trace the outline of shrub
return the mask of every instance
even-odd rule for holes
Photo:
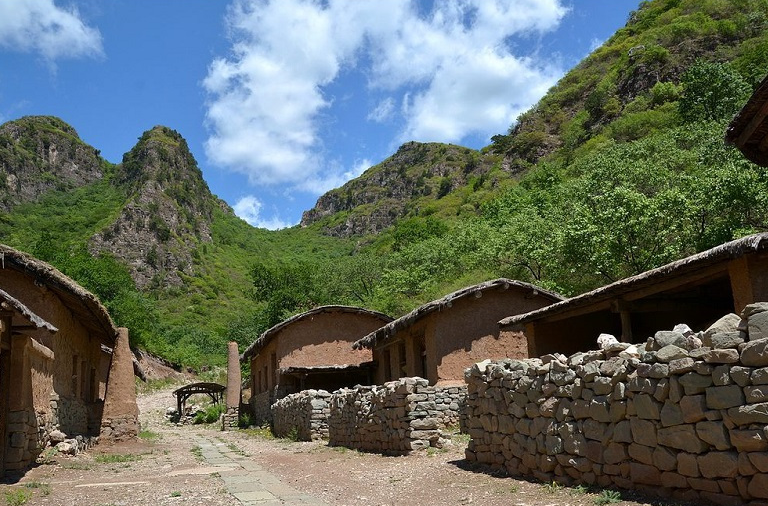
[[[221,415],[225,410],[225,406],[220,403],[211,405],[201,411],[197,412],[193,420],[193,424],[207,424],[214,423],[218,421]]]

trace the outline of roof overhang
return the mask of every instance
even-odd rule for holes
[[[726,142],[734,145],[751,161],[762,166],[768,166],[768,76],[761,83],[748,101],[732,121],[726,131]]]
[[[690,277],[714,275],[718,270],[727,271],[727,265],[717,266],[728,261],[749,254],[768,250],[768,233],[761,233],[735,240],[705,251],[640,274],[620,280],[597,289],[546,307],[524,314],[507,317],[499,322],[502,327],[514,326],[551,318],[567,313],[586,312],[591,310],[609,307],[612,301],[626,295],[664,282],[676,277]]]

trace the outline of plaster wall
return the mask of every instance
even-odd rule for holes
[[[354,350],[351,345],[358,339],[387,323],[371,315],[341,312],[324,312],[309,316],[282,329],[273,339],[277,344],[277,351],[279,367],[306,367],[343,364],[358,365],[372,359],[370,350]]]

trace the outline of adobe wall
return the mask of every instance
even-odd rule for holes
[[[427,335],[428,340],[434,340],[435,355],[437,359],[437,381],[456,380],[463,380],[464,370],[474,363],[484,359],[523,358],[528,356],[527,341],[520,339],[500,339],[498,321],[507,316],[525,313],[552,304],[550,300],[542,297],[526,298],[530,290],[523,290],[516,287],[511,287],[506,290],[493,289],[482,292],[482,297],[477,298],[470,296],[455,301],[450,309],[430,315],[435,318],[434,331]]]
[[[285,327],[273,338],[273,342],[277,342],[277,357],[280,368],[295,367],[306,367],[349,364],[347,365],[357,365],[372,360],[371,351],[367,349],[355,350],[350,345],[367,334],[383,326],[386,322],[372,315],[344,312],[321,312],[299,320]]]
[[[52,402],[58,413],[58,424],[61,431],[70,436],[90,434],[98,434],[99,420],[92,417],[100,412],[90,404],[99,404],[97,399],[91,399],[91,370],[95,369],[96,383],[95,396],[98,396],[103,378],[101,374],[101,352],[99,339],[90,337],[86,328],[81,325],[53,291],[49,290],[44,286],[36,286],[32,278],[11,269],[3,269],[0,273],[0,286],[10,294],[20,300],[39,316],[56,326],[59,330],[55,336],[40,331],[35,337],[55,354],[51,371],[53,382]]]
[[[467,459],[507,470],[510,474],[569,484],[580,483],[634,489],[679,500],[710,501],[719,504],[765,504],[768,494],[768,303],[746,306],[742,319],[735,315],[724,317],[704,333],[661,331],[642,345],[632,346],[619,342],[606,343],[602,350],[577,353],[568,357],[553,354],[539,359],[484,361],[466,371],[470,442],[466,454]]]
[[[13,336],[11,356],[11,375],[14,386],[10,391],[6,428],[5,469],[9,471],[17,471],[30,466],[50,441],[50,434],[57,428],[56,408],[50,402],[53,384],[51,371],[54,357],[51,351],[25,336]]]
[[[403,378],[379,386],[359,386],[353,389],[341,389],[333,393],[330,399],[329,438],[330,445],[347,447],[365,451],[371,451],[389,454],[406,454],[414,450],[443,446],[443,428],[459,425],[466,392],[462,386],[445,388],[430,386],[425,378]]]
[[[331,394],[324,390],[306,390],[298,393],[289,395],[275,402],[271,407],[273,420],[272,425],[273,433],[278,437],[287,437],[295,431],[298,440],[305,441],[329,438],[328,420],[330,415],[330,408],[329,401]]]

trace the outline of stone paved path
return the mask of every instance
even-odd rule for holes
[[[201,449],[202,456],[205,460],[221,477],[229,493],[246,506],[274,506],[278,505],[301,506],[327,506],[323,501],[299,491],[281,482],[277,477],[270,473],[235,449],[230,448],[226,443],[212,441],[203,435],[196,435],[196,443]]]

